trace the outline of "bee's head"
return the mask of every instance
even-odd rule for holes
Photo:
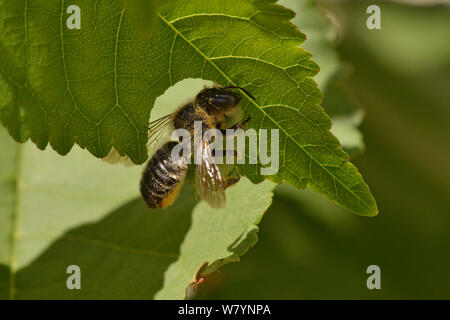
[[[200,92],[196,97],[197,102],[209,105],[215,109],[215,110],[224,112],[228,110],[232,109],[238,105],[241,100],[241,96],[237,93],[233,92],[227,88],[206,88]]]

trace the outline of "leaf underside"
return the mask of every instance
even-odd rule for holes
[[[213,210],[205,203],[199,203],[193,196],[193,188],[186,184],[174,205],[164,210],[150,210],[138,196],[137,183],[141,171],[139,167],[128,168],[119,166],[109,166],[76,147],[67,157],[62,157],[49,150],[42,152],[29,143],[23,145],[15,144],[8,136],[5,129],[0,127],[0,147],[3,151],[0,162],[0,299],[144,299],[159,298],[182,299],[186,288],[200,265],[209,262],[203,272],[212,272],[225,263],[238,260],[256,241],[257,225],[271,203],[274,184],[267,181],[256,186],[244,178],[235,187],[227,189],[227,207],[221,210]],[[67,277],[66,270],[69,265],[77,265],[81,268],[82,290],[68,290],[66,285]],[[241,200],[243,192],[248,196]]]
[[[293,12],[266,0],[256,1],[165,1],[158,10],[159,23],[149,39],[138,36],[121,1],[30,1],[20,4],[2,0],[0,4],[1,29],[0,40],[0,92],[3,98],[0,107],[0,119],[17,141],[24,141],[30,138],[42,150],[49,143],[60,154],[67,154],[75,142],[97,157],[105,157],[113,145],[120,154],[126,154],[138,165],[146,160],[147,123],[155,99],[176,83],[186,78],[200,78],[214,81],[222,85],[237,85],[245,87],[257,98],[256,102],[244,97],[242,104],[245,113],[253,119],[247,124],[250,128],[280,129],[280,168],[277,174],[269,177],[274,182],[286,181],[299,188],[311,187],[358,214],[371,216],[377,213],[376,204],[367,186],[355,167],[347,161],[348,155],[340,148],[338,140],[329,132],[331,121],[321,108],[322,94],[312,78],[320,70],[308,52],[299,47],[306,37],[289,21],[294,16]],[[68,30],[66,26],[66,7],[73,4],[79,5],[82,15],[81,30]],[[261,182],[265,177],[260,175],[259,165],[243,165],[238,169],[253,182]]]

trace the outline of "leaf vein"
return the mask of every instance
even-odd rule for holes
[[[246,98],[251,103],[255,105],[255,107],[268,117],[271,121],[273,123],[285,134],[306,154],[324,170],[327,174],[336,179],[339,183],[341,185],[357,198],[357,199],[363,203],[368,207],[371,207],[344,183],[336,177],[311,154],[300,144],[294,139],[290,135],[287,131],[283,128],[266,112],[253,100]],[[157,13],[160,19],[172,29],[176,33],[184,40],[196,51],[210,63],[231,85],[236,85],[213,61],[198,48],[177,29],[172,23],[167,20],[159,13]],[[176,19],[172,21],[178,21],[181,19]]]

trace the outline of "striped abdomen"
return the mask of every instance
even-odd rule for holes
[[[146,203],[149,208],[165,208],[174,202],[183,183],[185,178],[188,166],[180,159],[174,162],[171,157],[171,152],[174,146],[177,145],[177,142],[169,142],[160,147],[147,164],[143,172],[140,184],[140,188],[141,194]]]

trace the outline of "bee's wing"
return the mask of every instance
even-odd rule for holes
[[[148,134],[147,151],[156,150],[157,145],[160,138],[164,135],[172,120],[173,120],[174,114],[169,114],[149,123],[148,130],[149,136]],[[113,147],[107,156],[102,159],[111,164],[122,164],[126,166],[130,166],[135,165],[127,155],[121,156],[115,148]]]
[[[162,117],[149,123],[148,132],[149,132],[147,145],[147,149],[150,150],[154,150],[158,147],[158,143],[159,139],[165,135],[166,131],[166,130],[170,125],[171,124],[174,117],[174,114],[169,114],[167,115]]]
[[[225,205],[225,184],[222,178],[219,168],[216,164],[213,157],[208,143],[205,140],[202,144],[201,153],[201,163],[196,165],[195,172],[195,185],[198,195],[209,204],[212,208],[223,208]]]

